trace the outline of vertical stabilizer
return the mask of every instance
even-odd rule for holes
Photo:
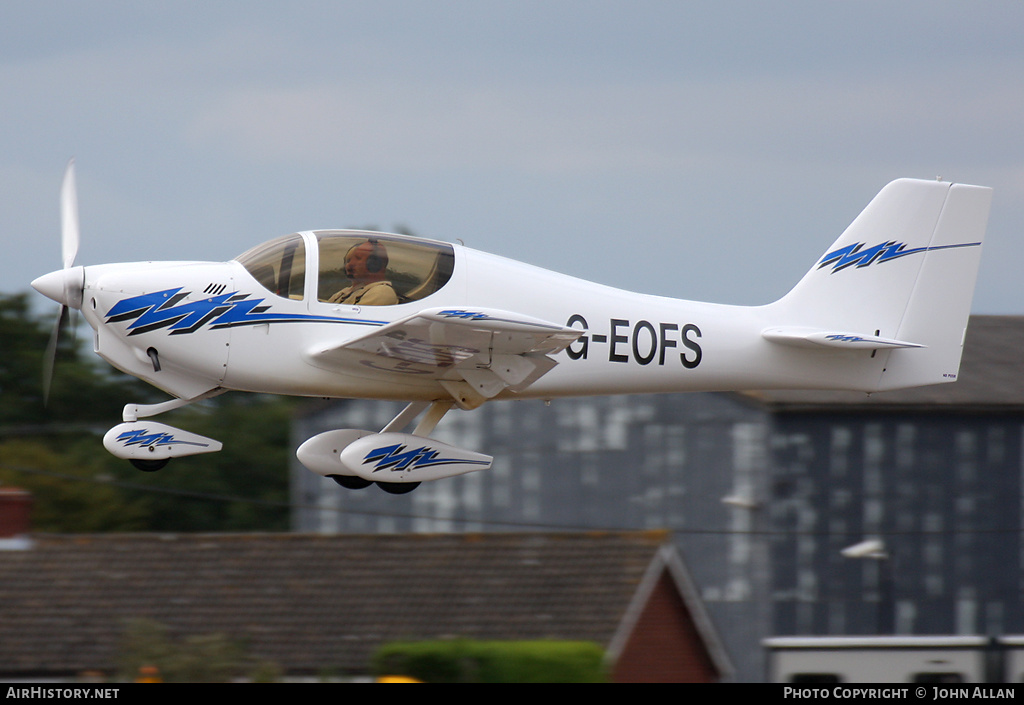
[[[970,311],[991,200],[991,188],[902,178],[887,185],[872,201],[790,293],[771,307],[783,338],[793,330],[838,340],[839,336],[890,341],[900,345],[875,345],[878,356],[884,356],[876,389],[893,389],[952,381],[957,377],[964,336]]]

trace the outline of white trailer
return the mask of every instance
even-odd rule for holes
[[[883,637],[775,637],[762,641],[767,653],[767,681],[779,683],[975,683],[1017,681],[1024,675],[1024,636],[991,637],[979,636],[887,636]]]

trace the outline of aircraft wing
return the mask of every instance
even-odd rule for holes
[[[514,392],[527,387],[557,364],[551,356],[563,350],[581,335],[582,331],[511,312],[485,308],[466,309],[437,308],[425,310],[338,345],[328,345],[310,352],[309,359],[313,365],[346,373],[385,379],[399,383],[435,379],[463,408],[472,408],[508,389]]]

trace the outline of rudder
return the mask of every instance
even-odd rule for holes
[[[892,389],[957,380],[980,262],[983,241],[987,227],[992,195],[990,188],[953,183],[950,188],[930,246],[926,253],[912,294],[897,333],[898,338],[915,341],[927,347],[915,356],[908,351],[893,351],[879,384],[879,389]]]

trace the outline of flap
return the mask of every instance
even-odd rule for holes
[[[315,366],[355,375],[384,378],[392,382],[435,380],[462,406],[472,408],[510,387],[513,391],[526,387],[557,364],[548,356],[558,353],[577,339],[583,331],[510,312],[491,309],[437,309],[428,309],[339,344],[325,346],[312,350],[307,357]]]

